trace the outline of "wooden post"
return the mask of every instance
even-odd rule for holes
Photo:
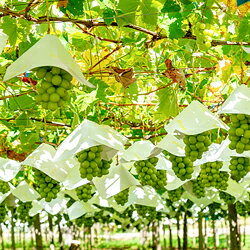
[[[241,248],[240,234],[238,226],[237,216],[236,207],[235,209],[235,204],[229,204],[228,207],[229,222],[230,230],[230,250],[240,250]]]
[[[204,213],[200,212],[198,214],[198,223],[199,239],[199,248],[197,249],[202,250],[204,249],[204,242],[202,228],[202,224],[203,214]]]
[[[38,214],[34,216],[34,226],[35,232],[36,246],[36,250],[43,250],[42,235],[40,220],[40,218],[39,214]]]

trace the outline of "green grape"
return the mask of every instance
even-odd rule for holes
[[[241,157],[236,157],[235,156],[231,157],[231,158],[229,167],[231,176],[232,179],[238,182],[245,176],[246,176],[249,171],[250,173],[250,162],[249,158]]]
[[[200,198],[205,197],[205,190],[204,186],[200,183],[201,182],[197,180],[193,180],[192,183],[192,191],[197,198]]]
[[[92,198],[92,189],[93,185],[88,183],[88,184],[83,185],[77,188],[76,187],[76,192],[79,199],[85,202],[86,202],[90,199]]]
[[[44,109],[48,109],[54,111],[61,107],[63,107],[68,98],[68,92],[72,87],[72,77],[69,73],[64,70],[57,67],[49,67],[40,67],[35,69],[37,78],[39,79],[39,83],[37,87],[37,94],[35,97],[36,103],[41,104]]]
[[[180,187],[174,190],[170,190],[166,192],[168,192],[169,199],[173,202],[179,201],[181,197],[184,192],[184,188],[181,186]]]
[[[220,191],[219,194],[220,199],[225,200],[223,201],[227,204],[231,204],[235,203],[235,199],[236,201],[235,197],[225,192]]]
[[[44,173],[37,169],[35,169],[34,172],[34,178],[35,186],[38,192],[42,198],[45,198],[45,202],[49,202],[57,197],[57,194],[60,190],[60,183],[48,176]]]
[[[80,151],[76,156],[80,164],[80,174],[82,179],[86,178],[90,181],[95,177],[101,177],[108,174],[111,162],[112,161],[107,161],[102,159],[101,156],[101,152],[103,151],[103,147],[101,145],[97,146],[96,146]]]
[[[211,43],[213,39],[214,33],[213,31],[209,29],[210,27],[209,25],[202,22],[202,21],[200,22],[195,23],[197,24],[192,25],[192,35],[193,33],[196,37],[196,43],[199,50],[206,51],[211,47]]]
[[[186,146],[185,147],[185,151],[186,157],[187,157],[192,161],[194,162],[195,161],[202,158],[203,152],[207,151],[212,142],[211,141],[209,137],[210,133],[207,131],[200,134],[192,135],[186,135],[183,140]]]
[[[230,128],[228,132],[230,141],[229,148],[232,150],[236,149],[236,152],[240,154],[244,152],[245,151],[249,151],[250,149],[250,115],[240,114],[231,114],[230,116],[231,124]]]
[[[183,181],[192,178],[192,174],[194,171],[193,167],[193,163],[188,157],[184,157],[178,156],[172,154],[168,154],[170,155],[169,160],[170,160],[172,164],[172,168],[176,176]]]
[[[199,175],[197,178],[197,179],[201,185],[208,188],[209,187],[214,187],[220,190],[226,190],[228,185],[228,181],[229,175],[227,172],[221,171],[220,170],[223,165],[223,163],[219,161],[214,161],[216,162],[208,162],[201,165],[201,170]]]
[[[149,220],[147,221],[151,222],[156,219],[157,214],[156,209],[155,207],[152,207],[141,205],[136,204],[135,207],[137,212],[139,216],[143,218]]]
[[[7,209],[5,205],[1,204],[0,205],[0,224],[4,222],[7,214]]]
[[[126,189],[125,189],[114,196],[114,198],[117,204],[122,205],[122,206],[126,203],[127,203],[129,195],[129,188],[128,188]]]
[[[18,217],[22,223],[24,223],[28,220],[29,216],[29,212],[32,207],[32,202],[23,202],[19,200],[17,206],[18,204],[16,211],[18,215]]]
[[[155,167],[158,161],[158,159],[157,157],[153,157],[146,160],[141,160],[134,163],[134,165],[138,174],[138,178],[142,185],[148,185],[154,187],[155,189],[159,189],[164,188],[164,187],[166,184],[166,171],[164,170],[157,170]]]
[[[236,209],[237,213],[241,216],[245,216],[243,217],[247,216],[247,212],[248,212],[246,208],[246,205],[243,203],[239,201],[237,201],[236,204]]]
[[[7,182],[0,180],[0,193],[4,194],[10,191],[10,188]]]

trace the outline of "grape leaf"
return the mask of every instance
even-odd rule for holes
[[[143,16],[142,15],[142,20],[146,23],[152,25],[156,25],[157,23],[158,18],[157,13],[158,12],[157,8],[153,6],[152,0],[143,0],[141,4],[141,9]]]
[[[9,99],[9,107],[11,110],[26,109],[30,109],[34,108],[35,103],[33,98],[29,95],[22,95],[24,96],[14,97]]]
[[[122,25],[130,23],[133,24],[135,23],[135,14],[140,2],[139,0],[120,0],[118,6],[118,7],[121,11],[121,15],[119,12],[119,18],[117,18],[117,21],[118,25]]]
[[[171,39],[175,39],[183,37],[185,34],[185,33],[182,29],[182,19],[180,18],[178,19],[177,19],[169,25],[169,38]]]
[[[175,12],[179,12],[181,9],[180,5],[178,4],[177,3],[175,0],[166,0],[166,1],[161,11],[161,12],[166,13]]]
[[[4,33],[8,35],[8,37],[10,44],[14,46],[16,43],[18,31],[17,33],[17,22],[16,20],[11,18],[7,16],[6,16],[2,18],[2,25],[0,26],[3,30]]]
[[[159,101],[157,107],[156,105],[155,114],[155,118],[158,122],[161,121],[162,121],[170,117],[171,116],[176,116],[179,112],[178,100],[176,92],[171,88],[164,88],[166,89],[159,90],[157,93],[157,94]]]

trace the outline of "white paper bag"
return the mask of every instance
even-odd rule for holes
[[[2,51],[4,48],[7,42],[8,38],[8,36],[6,34],[2,33],[0,33],[0,53],[1,55]]]
[[[43,143],[26,158],[22,163],[22,165],[27,165],[38,169],[57,181],[62,182],[66,179],[71,169],[69,164],[68,164],[66,160],[62,161],[58,160],[56,163],[54,160],[54,156],[56,151],[52,146]]]
[[[42,202],[37,200],[33,200],[35,201],[32,201],[32,207],[29,211],[29,216],[33,217],[34,216],[39,213],[41,213],[43,209],[44,201]]]
[[[72,190],[82,185],[89,183],[91,181],[89,181],[85,178],[86,179],[82,179],[80,175],[80,163],[75,159],[73,158],[66,162],[68,163],[68,164],[73,166],[68,173],[67,177],[65,179],[62,183],[62,184],[66,189],[71,190]]]
[[[51,35],[46,35],[41,39],[34,45],[17,59],[17,60],[8,67],[4,77],[4,82],[16,76],[26,72],[29,70],[39,67],[46,66],[53,66],[61,68],[67,71],[81,83],[88,86],[93,88],[95,87],[84,78],[82,73],[79,67],[72,57],[69,53],[61,43],[58,37]]]
[[[169,123],[170,124],[165,125],[165,130],[170,134],[176,134],[180,133],[180,132],[184,134],[191,135],[202,133],[202,132],[218,128],[222,128],[227,130],[230,128],[204,106],[204,105],[197,101],[194,101],[187,107]]]
[[[246,114],[250,115],[250,88],[245,85],[241,85],[236,89],[235,89],[219,109],[218,114],[228,113],[229,114]]]
[[[35,191],[32,187],[28,185],[26,181],[22,181],[12,192],[13,195],[23,202],[27,202],[35,200],[39,198],[40,196],[37,191]]]
[[[66,208],[66,205],[69,199],[64,197],[64,195],[61,191],[57,196],[57,198],[52,200],[49,202],[45,202],[45,199],[42,199],[41,202],[43,204],[43,208],[44,208],[46,212],[50,213],[51,215],[55,215],[59,213],[61,211]]]
[[[154,207],[156,207],[160,205],[163,205],[163,202],[159,194],[156,193],[155,189],[149,186],[145,186],[141,187],[131,187],[130,191],[128,204],[136,204]]]
[[[67,212],[69,216],[69,219],[72,220],[76,219],[87,213],[91,213],[95,211],[98,211],[98,209],[88,203],[85,203],[80,201],[76,201],[74,204],[67,209]]]
[[[117,194],[125,189],[130,187],[133,186],[140,185],[140,183],[134,177],[126,168],[121,165],[120,166],[116,166],[113,164],[110,169],[110,170],[109,174],[104,176],[100,178],[95,178],[94,177],[93,182],[98,192],[102,198],[106,199]]]
[[[0,179],[6,182],[7,182],[11,180],[17,175],[21,168],[21,163],[16,161],[3,158],[0,158]]]
[[[168,134],[156,145],[156,149],[155,150],[159,149],[168,151],[168,152],[177,156],[185,156],[185,143],[183,142],[184,141],[179,139],[175,136],[170,134]]]
[[[129,162],[130,161],[134,161],[145,160],[150,157],[151,154],[154,148],[154,144],[152,142],[148,141],[138,141],[133,144],[126,150],[121,154],[122,159]]]
[[[102,158],[106,160],[110,160],[118,151],[124,151],[124,144],[126,143],[127,139],[116,131],[108,126],[104,125],[99,125],[96,123],[88,120],[84,120],[60,145],[57,150],[54,160],[64,160],[70,158],[77,153],[85,149],[98,145],[103,145],[103,151],[101,154]]]

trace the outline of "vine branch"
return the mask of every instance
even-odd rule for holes
[[[0,17],[5,16],[10,16],[19,18],[27,20],[38,24],[45,23],[47,22],[49,17],[50,22],[68,22],[76,24],[81,24],[85,25],[86,28],[91,28],[103,26],[104,27],[112,26],[113,27],[118,27],[118,26],[117,22],[113,22],[109,25],[108,26],[105,22],[92,20],[86,20],[74,19],[62,17],[43,16],[41,17],[35,18],[27,13],[25,14],[13,11],[6,7],[0,7],[0,13],[1,11]],[[168,38],[168,36],[158,33],[136,25],[130,24],[128,24],[123,26],[131,29],[136,30],[149,35],[152,36],[151,42],[159,40]],[[250,42],[237,42],[213,40],[212,43],[211,41],[212,46],[223,45],[243,45],[245,46],[250,45]],[[196,37],[191,34],[187,34],[181,38],[185,39],[189,39],[196,40]],[[115,41],[116,44],[120,41]]]

